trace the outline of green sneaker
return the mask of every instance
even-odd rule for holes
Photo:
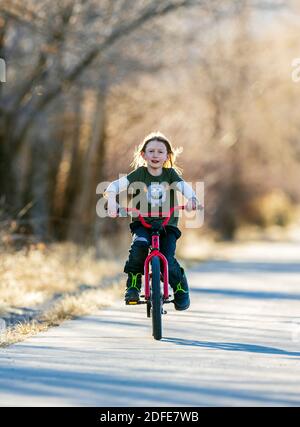
[[[181,282],[179,282],[175,291],[174,292],[174,305],[176,310],[182,311],[188,309],[190,305],[189,291],[184,290],[181,286]]]
[[[127,283],[126,284],[125,299],[126,303],[134,302],[138,302],[140,298],[139,299],[141,289],[142,275],[141,273],[137,273],[135,274],[130,272],[128,275]]]
[[[182,311],[188,309],[190,305],[189,290],[189,289],[186,277],[183,269],[181,268],[183,274],[182,275],[182,281],[179,282],[176,286],[176,288],[173,288],[174,294],[174,305],[176,310]]]

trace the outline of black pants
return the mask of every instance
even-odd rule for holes
[[[176,244],[177,239],[182,235],[179,229],[174,227],[166,227],[164,231],[160,235],[160,250],[164,255],[168,261],[169,273],[169,284],[174,290],[180,282],[184,289],[188,289],[186,278],[183,269],[175,258]],[[130,225],[133,236],[131,247],[129,251],[129,257],[125,264],[124,271],[126,273],[132,272],[133,274],[140,273],[144,274],[144,263],[148,253],[148,249],[151,243],[151,230],[146,229],[140,223],[134,223]]]

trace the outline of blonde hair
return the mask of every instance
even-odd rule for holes
[[[147,144],[151,141],[157,141],[161,142],[165,144],[167,150],[168,158],[163,165],[164,168],[173,168],[178,174],[182,175],[182,169],[176,164],[176,160],[179,154],[183,151],[182,147],[174,148],[169,140],[162,133],[157,131],[158,132],[153,132],[147,135],[135,150],[133,160],[130,166],[136,169],[141,166],[145,166],[146,162],[140,153],[145,152]]]

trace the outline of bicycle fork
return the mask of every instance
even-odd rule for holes
[[[148,300],[150,299],[150,288],[149,267],[152,257],[156,256],[162,261],[163,265],[163,284],[164,282],[163,291],[163,298],[166,302],[169,298],[169,291],[168,286],[169,280],[168,267],[168,263],[166,257],[160,252],[159,247],[159,234],[154,233],[152,236],[151,252],[148,255],[145,261],[144,267],[145,285],[145,299]]]

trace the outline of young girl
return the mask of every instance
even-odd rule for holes
[[[116,200],[116,195],[130,186],[137,184],[134,195],[139,195],[140,205],[148,206],[148,212],[166,211],[177,204],[176,190],[180,191],[188,200],[185,207],[188,211],[196,210],[198,202],[193,189],[180,177],[181,171],[176,165],[176,157],[180,150],[175,150],[168,139],[160,132],[148,134],[135,152],[133,164],[134,171],[110,184],[106,190],[105,194],[108,199],[108,215],[116,218],[118,206]],[[145,260],[148,254],[148,249],[151,242],[151,231],[143,227],[138,218],[133,218],[130,227],[133,237],[128,259],[123,270],[128,274],[125,296],[125,302],[138,301],[141,288],[141,284]],[[190,304],[188,283],[183,269],[175,258],[176,242],[181,233],[177,226],[178,218],[174,212],[160,239],[160,249],[167,259],[169,267],[169,283],[174,292],[174,304],[176,310],[186,310]],[[152,221],[158,218],[151,217],[145,220]]]

